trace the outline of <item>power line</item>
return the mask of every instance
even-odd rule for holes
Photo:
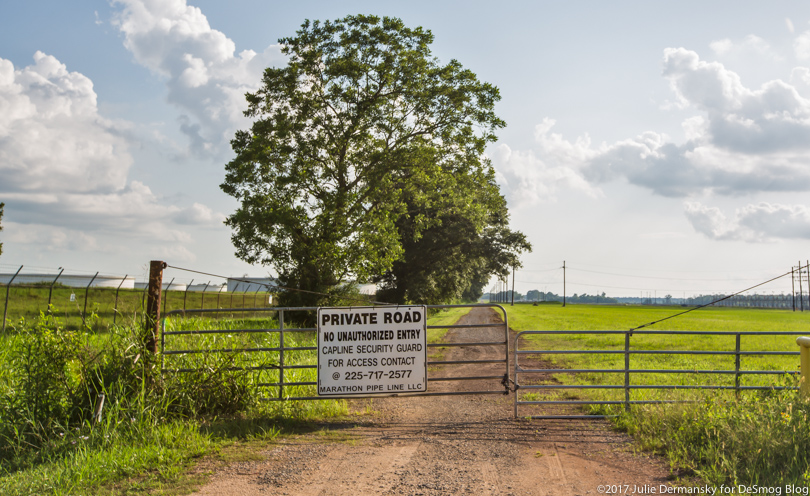
[[[793,274],[793,270],[790,271],[763,282],[735,293],[715,300],[709,303],[692,308],[655,321],[650,322],[633,328],[628,331],[631,335],[633,331],[665,321],[691,312],[700,309],[704,308],[751,290],[792,274]],[[803,267],[799,266],[800,270]]]
[[[711,281],[715,282],[728,281],[727,279],[713,279],[691,278],[684,278],[661,276],[647,276],[623,274],[589,270],[585,269],[574,268],[572,269],[576,271],[616,276],[633,278],[637,278],[661,280],[697,281]],[[760,280],[757,278],[749,278],[745,279],[737,279],[741,281],[749,281]],[[572,268],[568,267],[570,271]]]
[[[607,269],[627,271],[646,272],[675,272],[681,274],[687,271],[680,269],[658,269],[618,267],[605,266],[601,265],[578,262],[577,265]],[[767,268],[763,268],[759,269],[735,269],[734,272],[772,272],[779,269]],[[687,272],[702,273],[727,273],[729,270],[691,270]]]

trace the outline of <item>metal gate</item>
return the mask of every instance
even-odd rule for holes
[[[289,322],[302,321],[306,314],[317,314],[318,307],[297,307],[275,308],[175,310],[168,312],[161,320],[161,368],[164,373],[187,373],[211,371],[214,366],[205,363],[212,356],[227,357],[224,365],[220,360],[216,366],[231,372],[252,374],[252,385],[267,391],[261,399],[268,401],[335,399],[335,396],[323,397],[316,395],[317,349],[314,338],[318,328],[289,326]],[[492,324],[465,324],[427,325],[427,329],[458,329],[461,339],[450,342],[427,343],[428,351],[457,347],[497,347],[497,357],[469,360],[444,360],[439,356],[427,357],[428,390],[423,392],[383,394],[354,395],[350,398],[369,398],[385,396],[421,396],[487,394],[509,394],[509,342],[507,314],[502,306],[495,304],[477,304],[473,305],[427,305],[428,309],[489,307],[500,311],[503,322]],[[468,391],[454,390],[431,392],[429,383],[467,381],[484,381],[484,388]],[[454,374],[454,369],[470,364],[497,364],[497,374],[476,375]],[[498,339],[481,341],[464,338],[466,329],[498,327]],[[210,329],[190,329],[187,318],[196,318],[201,322],[215,325]],[[242,328],[232,328],[234,322],[253,325]],[[271,321],[276,326],[267,327]]]
[[[573,405],[580,408],[590,405],[621,405],[628,411],[631,405],[673,403],[684,400],[650,399],[633,399],[633,392],[671,390],[727,390],[737,392],[748,390],[799,389],[794,387],[766,385],[741,385],[741,379],[746,376],[772,376],[790,374],[797,374],[797,370],[763,370],[763,360],[753,360],[759,369],[744,368],[742,361],[757,357],[780,356],[799,356],[799,351],[748,349],[752,345],[757,346],[757,336],[780,336],[793,337],[807,334],[802,332],[752,332],[674,331],[636,330],[631,332],[615,330],[551,330],[546,331],[523,331],[516,335],[514,348],[514,416],[519,417],[519,406]],[[633,367],[632,358],[646,355],[693,356],[715,356],[712,366],[726,358],[728,368],[647,368]],[[557,336],[580,336],[586,339],[596,338],[606,342],[613,341],[613,349],[526,349],[530,340],[520,349],[521,339],[532,335]],[[663,336],[685,336],[694,341],[699,336],[719,336],[728,337],[726,349],[659,349],[644,342],[643,336]],[[623,359],[623,366],[584,368],[566,368],[558,357],[567,355],[592,356],[596,357],[617,356]],[[620,398],[602,399],[570,399],[548,398],[548,394],[556,394],[560,391],[600,391],[615,391]],[[692,377],[689,384],[643,384],[648,374],[663,374],[667,377]],[[618,415],[582,415],[575,411],[554,414],[522,415],[531,418],[604,418]],[[572,384],[564,376],[561,382],[556,377],[557,373],[571,378],[581,374],[608,376],[597,380],[589,379],[586,384]],[[725,376],[727,384],[708,384],[708,376]],[[543,399],[526,397],[530,395],[547,395]],[[533,359],[535,364],[527,363]]]

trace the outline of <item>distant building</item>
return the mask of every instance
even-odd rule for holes
[[[358,292],[365,295],[376,295],[377,291],[377,284],[359,284],[358,282],[357,286]]]
[[[187,285],[182,283],[178,283],[172,282],[170,287],[168,282],[162,282],[162,290],[167,291],[165,290],[178,291],[186,291]],[[146,282],[135,282],[134,289],[146,289],[149,283]]]
[[[91,287],[114,288],[131,289],[135,289],[135,280],[134,276],[128,276],[125,278],[121,276],[109,276],[100,274],[96,276],[92,274],[76,275],[77,274],[68,275],[63,273],[60,277],[58,273],[47,274],[19,273],[15,278],[13,273],[2,273],[0,276],[0,284],[7,285],[14,276],[13,285],[52,284],[56,279],[56,283],[64,286],[85,288],[92,282]]]
[[[235,277],[227,279],[227,292],[256,292],[263,293],[276,291],[276,286],[278,282],[275,278],[267,277]]]
[[[216,284],[194,284],[187,287],[188,291],[196,292],[215,293],[220,292],[218,293],[227,292],[227,286],[224,284],[214,285]]]

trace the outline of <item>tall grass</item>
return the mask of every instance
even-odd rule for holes
[[[347,415],[349,411],[346,400],[298,401],[261,401],[278,395],[278,387],[262,387],[263,383],[278,382],[278,370],[253,370],[257,367],[278,365],[278,354],[235,351],[164,356],[165,362],[145,351],[143,336],[137,321],[110,328],[108,333],[98,334],[89,326],[76,330],[67,330],[56,312],[16,323],[13,332],[3,338],[0,348],[0,494],[93,494],[146,491],[176,482],[196,458],[241,438],[271,440],[291,424]],[[279,347],[279,334],[270,332],[240,333],[242,329],[277,329],[276,319],[227,319],[171,318],[166,325],[168,330],[220,330],[233,332],[171,336],[166,345],[167,350],[189,349],[210,350]],[[316,333],[289,330],[285,335],[285,347],[315,347]],[[287,365],[315,365],[318,358],[313,350],[286,351],[284,360]],[[316,381],[316,369],[288,370],[284,382]],[[285,386],[283,396],[315,396],[315,386]],[[455,309],[432,316],[428,324],[444,323],[464,313]],[[101,394],[105,399],[100,418],[95,415]]]
[[[143,336],[138,325],[116,326],[102,336],[88,330],[72,331],[64,329],[57,317],[43,313],[38,320],[16,328],[14,333],[4,338],[0,353],[0,494],[65,494],[97,492],[124,479],[147,480],[151,485],[174,480],[195,457],[210,452],[231,439],[249,436],[271,439],[280,432],[276,425],[292,419],[307,419],[346,414],[345,402],[325,402],[319,407],[302,408],[286,406],[271,407],[259,401],[254,378],[233,366],[246,358],[240,354],[225,355],[203,354],[192,356],[196,371],[162,375],[159,359],[144,351]],[[100,417],[96,415],[102,394],[104,401]],[[218,419],[233,423],[224,427]]]

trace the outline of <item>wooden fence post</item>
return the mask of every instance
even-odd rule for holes
[[[146,344],[146,350],[157,354],[157,345],[160,326],[160,311],[163,269],[167,267],[166,263],[162,261],[150,261],[150,272],[147,291],[146,317],[145,322]]]

